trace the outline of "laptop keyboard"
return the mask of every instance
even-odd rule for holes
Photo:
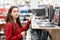
[[[53,23],[52,23],[45,21],[41,21],[36,23],[41,27],[54,27],[57,26]]]

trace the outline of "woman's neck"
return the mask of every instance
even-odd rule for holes
[[[14,19],[14,23],[16,23],[16,19]]]

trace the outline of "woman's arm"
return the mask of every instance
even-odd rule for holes
[[[22,39],[22,37],[21,33],[16,35],[13,35],[13,27],[11,23],[7,23],[6,26],[6,40],[15,40]]]
[[[31,16],[25,25],[24,27],[23,25],[22,31],[27,31],[31,22],[32,18],[32,16]]]
[[[28,20],[26,24],[22,27],[22,31],[27,31],[29,28],[29,24],[30,26],[31,21]]]

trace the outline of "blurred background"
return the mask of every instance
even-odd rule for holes
[[[54,14],[50,12],[54,12],[54,11],[48,11],[48,10],[55,10],[55,9],[60,9],[60,0],[0,0],[0,40],[5,40],[5,35],[4,34],[6,33],[4,32],[5,24],[6,24],[6,21],[5,21],[7,16],[7,12],[8,10],[11,6],[18,6],[20,10],[20,20],[21,20],[22,25],[24,25],[31,15],[35,14],[32,11],[33,8],[34,10],[36,9],[39,10],[40,8],[45,7],[45,9],[48,9],[46,10],[46,17],[48,17],[49,18],[49,21],[52,21],[52,19],[54,19],[54,17],[52,17]],[[24,36],[24,40],[33,40],[31,39],[31,28],[29,28],[29,30],[27,31],[27,36]],[[38,16],[44,15],[44,14],[41,14],[41,15],[40,14],[37,14]],[[30,39],[29,38],[28,36],[30,35]],[[38,11],[39,13],[41,12]],[[58,13],[57,10],[56,11]],[[45,12],[43,11],[43,12]],[[52,8],[51,8],[52,7]],[[51,14],[51,15],[50,15]],[[52,14],[53,14],[53,15]],[[50,16],[49,16],[50,15]],[[30,25],[31,26],[31,25]],[[49,40],[49,39],[48,39]]]

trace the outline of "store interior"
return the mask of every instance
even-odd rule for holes
[[[30,17],[31,16],[33,16],[33,18],[30,26],[26,33],[28,34],[24,35],[23,40],[60,40],[60,0],[0,0],[0,40],[5,40],[6,38],[4,30],[6,22],[7,12],[11,6],[15,6],[19,7],[20,11],[19,15],[20,13],[20,19],[23,27],[27,21]]]

